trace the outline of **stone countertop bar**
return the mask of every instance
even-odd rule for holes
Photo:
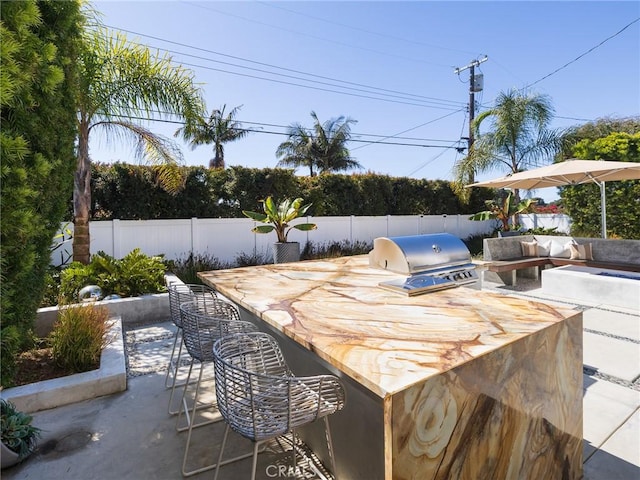
[[[410,297],[377,287],[379,283],[404,276],[369,267],[366,255],[334,259],[252,267],[199,273],[199,277],[250,313],[327,362],[381,399],[383,422],[384,475],[379,478],[541,478],[555,471],[557,478],[580,478],[582,474],[582,316],[580,312],[466,287],[460,287]]]

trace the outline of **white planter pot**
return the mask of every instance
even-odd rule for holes
[[[300,246],[299,242],[278,242],[273,245],[273,249],[274,263],[285,263],[299,261],[300,257]]]
[[[5,444],[0,442],[1,454],[0,458],[1,460],[1,468],[3,469],[14,465],[18,463],[19,459],[19,455],[8,448]]]

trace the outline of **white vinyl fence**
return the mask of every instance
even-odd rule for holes
[[[95,221],[90,223],[91,254],[102,251],[116,258],[121,258],[136,248],[148,255],[164,254],[165,258],[174,260],[187,257],[191,254],[215,257],[224,262],[232,262],[241,253],[271,255],[271,245],[276,240],[275,233],[255,234],[250,231],[257,224],[249,218],[191,218],[193,219]],[[318,244],[341,240],[371,242],[378,237],[400,236],[444,232],[450,233],[464,239],[476,235],[489,235],[497,225],[495,221],[469,221],[467,215],[414,215],[410,216],[328,217],[307,217],[298,221],[317,223],[319,229],[307,232],[291,230],[287,239],[300,242],[302,246],[308,241]],[[521,222],[529,228],[540,227],[558,227],[558,232],[567,231],[569,223],[565,215],[527,215],[521,217]],[[59,265],[71,255],[71,241],[67,242],[52,254],[52,264]],[[73,224],[65,224],[63,228],[73,230]]]

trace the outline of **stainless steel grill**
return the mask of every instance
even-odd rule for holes
[[[458,237],[445,233],[420,235],[392,237],[379,237],[374,240],[374,248],[369,254],[369,266],[409,275],[406,279],[397,280],[379,283],[381,287],[411,296],[477,282],[478,277],[468,249]]]

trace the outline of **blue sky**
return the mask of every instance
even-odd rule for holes
[[[452,167],[459,154],[454,147],[467,145],[459,139],[467,136],[468,70],[457,76],[453,70],[485,55],[489,57],[475,72],[484,74],[484,90],[475,96],[481,110],[491,106],[499,92],[531,85],[528,91],[549,95],[557,112],[552,128],[564,128],[602,117],[625,117],[640,114],[640,21],[615,34],[640,17],[640,2],[523,2],[513,1],[491,2],[335,2],[93,1],[107,27],[125,31],[129,39],[171,53],[175,61],[191,67],[204,91],[208,109],[243,105],[237,117],[247,128],[263,124],[262,131],[225,146],[226,164],[260,168],[276,166],[276,147],[286,139],[284,128],[294,122],[312,126],[310,113],[313,109],[322,121],[343,115],[358,121],[353,127],[352,154],[367,172],[432,179],[452,180]],[[94,162],[133,161],[133,148],[123,148],[95,135],[90,146]],[[194,150],[180,141],[187,165],[206,165],[213,155],[211,147],[201,146]],[[153,122],[146,126],[170,137],[177,127]],[[555,188],[534,192],[548,200],[556,198]],[[376,141],[422,145],[414,146],[366,143]],[[496,171],[478,178],[484,180],[507,172]]]

